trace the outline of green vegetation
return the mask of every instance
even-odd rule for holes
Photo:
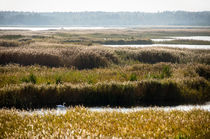
[[[0,105],[0,138],[73,138],[71,137],[92,138],[174,138],[210,138],[209,126],[210,114],[206,111],[196,109],[189,111],[168,111],[168,112],[150,109],[137,112],[126,113],[114,112],[92,112],[87,109],[76,105],[91,106],[129,107],[138,106],[158,106],[188,104],[203,104],[210,101],[210,50],[201,50],[170,48],[119,48],[103,47],[102,44],[122,44],[151,43],[150,38],[160,38],[169,36],[192,35],[210,35],[209,29],[184,29],[178,30],[168,29],[167,31],[158,29],[132,29],[130,30],[100,30],[94,31],[88,30],[32,31],[0,31]],[[67,106],[77,106],[73,108],[68,108],[66,114],[57,115],[50,110],[45,114],[38,114],[16,109],[54,108],[58,104],[62,104],[64,101]],[[192,40],[182,43],[201,43]]]
[[[68,109],[66,114],[57,116],[57,115],[49,112],[53,111],[47,111],[50,113],[44,115],[35,113],[30,114],[24,111],[1,109],[0,112],[0,133],[2,138],[74,138],[114,138],[112,137],[119,138],[193,138],[197,139],[204,138],[209,138],[210,134],[209,129],[210,112],[196,109],[189,111],[181,112],[183,111],[171,111],[167,112],[158,110],[145,110],[137,112],[128,113],[114,112],[92,112],[82,107],[77,107]]]
[[[28,45],[33,41],[29,40],[25,39],[27,40],[18,40],[20,41],[14,40],[0,40],[0,47],[3,47],[1,46],[6,47],[13,47],[24,46]]]
[[[37,78],[34,74],[30,74],[28,78],[23,77],[21,80],[23,82],[29,83],[30,82],[34,84],[38,83],[37,82]]]
[[[23,38],[25,36],[19,35],[4,35],[0,36],[1,39],[7,39],[11,40]]]
[[[189,104],[194,104],[203,103],[209,100],[210,96],[209,94],[210,86],[209,82],[204,79],[205,78],[196,77],[191,79],[185,78],[180,81],[180,79],[175,80],[171,79],[157,80],[146,80],[131,82],[99,82],[95,84],[91,84],[90,80],[87,81],[88,85],[83,83],[74,85],[69,83],[61,83],[61,78],[56,78],[56,84],[52,84],[50,85],[47,81],[45,84],[37,85],[32,82],[33,84],[8,85],[0,89],[0,107],[32,108],[49,107],[53,107],[57,104],[60,104],[65,101],[67,105],[75,105],[96,106],[104,106],[108,105],[113,106],[123,106],[146,105],[164,105]],[[30,75],[31,80],[33,81],[33,76]],[[135,78],[134,76],[129,80],[134,80]]]
[[[179,40],[165,41],[156,42],[154,43],[165,44],[183,44],[198,45],[210,45],[210,41],[206,41],[196,40],[187,40],[179,39]]]
[[[156,38],[169,35],[173,36],[179,33],[175,30],[171,30],[163,32],[159,30],[155,31],[151,29],[142,31],[136,29],[132,30],[113,30],[109,32],[104,30],[94,31],[63,31],[27,32],[17,31],[13,33],[3,32],[0,36],[7,45],[1,45],[0,50],[0,94],[1,102],[0,107],[33,108],[48,107],[52,107],[65,101],[69,105],[73,105],[82,104],[88,106],[104,106],[108,105],[113,106],[155,105],[197,104],[199,104],[210,100],[209,74],[210,54],[210,50],[201,50],[170,48],[116,48],[102,47],[101,44],[114,44],[151,43],[150,38],[152,37]],[[179,34],[189,34],[190,31],[194,34],[201,32],[202,35],[209,32],[200,30],[198,32],[183,30]],[[9,47],[14,45],[9,42],[14,42],[18,44],[18,47]],[[29,41],[29,45],[21,45]],[[190,40],[194,44],[195,42]]]
[[[107,42],[116,43],[131,43],[139,40],[138,35],[134,30],[130,36],[119,31],[115,31],[108,33],[102,31],[98,33],[93,33],[88,31],[78,32],[51,32],[52,36],[47,33],[35,35],[34,32],[20,36],[10,35],[1,35],[6,39],[1,42],[15,41],[19,43],[20,39],[29,38],[32,43],[27,45],[16,47],[0,47],[0,88],[0,98],[1,100],[0,107],[32,108],[51,107],[64,102],[69,105],[102,106],[110,105],[111,106],[157,105],[200,104],[210,100],[210,96],[209,92],[210,88],[209,78],[210,62],[210,50],[199,50],[171,48],[107,48],[99,45]],[[65,40],[80,40],[81,44],[76,44],[76,41],[62,42]],[[91,42],[93,46],[88,46],[87,42]],[[157,34],[163,34],[163,32],[157,32]],[[164,34],[168,35],[169,31]],[[16,63],[17,65],[9,63]]]

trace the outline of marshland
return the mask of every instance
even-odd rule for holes
[[[62,28],[45,30],[25,30],[21,29],[11,30],[0,30],[0,124],[0,138],[21,137],[27,138],[34,137],[55,137],[110,138],[114,137],[119,138],[149,138],[162,138],[166,137],[173,138],[208,138],[210,135],[210,110],[205,110],[197,108],[186,111],[172,109],[167,112],[156,107],[187,105],[209,105],[210,97],[210,40],[205,40],[193,39],[193,36],[207,37],[210,36],[210,28],[195,27],[187,28],[148,28],[129,28],[69,29]],[[126,113],[118,111],[91,111],[93,107],[106,108],[124,108],[129,109],[143,107],[146,109]],[[51,111],[56,111],[56,105],[66,102],[66,113],[57,115]],[[166,47],[167,43],[169,45],[189,45],[189,48]],[[154,41],[154,39],[171,39],[169,38],[182,37],[184,39],[177,39],[165,41]],[[47,112],[43,114],[32,113],[37,110],[42,109]],[[192,49],[190,45],[205,46],[205,49],[200,48]],[[157,47],[149,47],[153,44],[161,44]],[[112,47],[118,45],[126,45],[126,47]],[[139,47],[132,47],[132,45],[142,45]],[[186,37],[191,37],[191,39],[184,38]]]

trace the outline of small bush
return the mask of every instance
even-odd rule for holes
[[[56,84],[61,84],[62,83],[62,79],[61,76],[56,76]]]
[[[166,78],[167,78],[171,77],[172,73],[171,68],[168,66],[164,66],[162,70],[162,74],[161,72],[160,77],[161,79]]]
[[[132,73],[130,76],[130,81],[137,81],[137,77],[136,73]]]
[[[34,84],[38,83],[37,82],[37,79],[35,75],[34,74],[30,74],[29,77],[29,81]]]
[[[36,84],[37,82],[37,78],[32,72],[27,78],[25,77],[21,79],[22,82],[26,82],[27,83],[32,82],[30,83]]]
[[[146,78],[148,78],[151,79],[149,78],[154,79],[161,79],[168,78],[172,76],[172,72],[170,66],[166,65],[164,65],[161,71],[161,73],[155,73],[157,74],[153,73],[150,73],[146,75]]]

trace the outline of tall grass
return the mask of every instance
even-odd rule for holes
[[[165,41],[156,42],[154,43],[165,44],[182,44],[197,45],[209,45],[210,43],[210,41],[195,40],[191,40],[177,39],[179,40]]]
[[[150,40],[148,40],[144,39],[146,40],[140,39],[142,40],[136,40],[133,39],[129,40],[113,40],[99,41],[95,41],[94,43],[104,44],[109,45],[122,45],[137,44],[150,44],[154,43]]]
[[[21,45],[21,43],[17,41],[11,40],[0,40],[0,46],[7,47],[16,47]]]
[[[136,82],[126,82],[122,83],[118,82],[103,83],[101,82],[94,85],[83,84],[73,85],[68,83],[49,85],[45,84],[41,85],[31,84],[24,84],[16,86],[6,86],[0,89],[0,107],[12,107],[23,108],[46,107],[52,107],[56,105],[64,102],[68,105],[75,105],[98,106],[104,106],[108,105],[113,106],[123,106],[146,105],[173,105],[187,103],[203,103],[210,100],[210,93],[209,95],[210,86],[209,82],[208,82],[202,78],[197,78],[193,80],[189,79],[185,79],[177,82],[169,80],[164,80],[160,81],[156,80],[148,80]]]
[[[16,47],[23,46],[27,46],[31,43],[34,42],[30,39],[26,39],[16,40],[10,39],[12,40],[0,40],[0,47]]]
[[[78,84],[82,83],[95,84],[99,82],[106,82],[115,81],[119,82],[147,80],[152,79],[161,80],[165,79],[176,80],[188,78],[192,78],[190,79],[201,77],[205,79],[205,80],[209,80],[208,75],[209,66],[204,64],[182,64],[160,63],[155,64],[137,64],[125,66],[112,66],[109,68],[101,68],[85,70],[76,70],[78,69],[64,67],[52,68],[44,66],[35,65],[31,66],[11,65],[0,66],[0,87],[3,87],[9,84],[18,84],[31,82],[29,78],[31,72],[36,78],[36,84],[55,84],[60,82],[63,83],[67,83]]]
[[[25,37],[22,35],[4,35],[0,36],[1,39],[6,39],[10,40],[19,39]]]
[[[138,61],[144,63],[157,63],[161,62],[182,63],[203,63],[210,64],[210,57],[209,50],[204,51],[198,50],[178,49],[160,48],[162,49],[153,48],[147,49],[149,48],[141,48],[137,49],[127,48],[116,48],[110,49],[112,48],[90,47],[82,47],[56,48],[33,48],[29,47],[29,48],[23,47],[25,48],[2,49],[0,52],[0,64],[16,63],[23,65],[31,65],[36,64],[54,67],[64,66],[69,67],[74,67],[80,69],[89,69],[102,67],[106,67],[114,64],[118,64],[129,63],[132,61]]]
[[[87,49],[82,47],[80,48],[71,47],[73,48],[54,49],[56,48],[46,48],[48,49],[43,48],[39,49],[40,48],[27,48],[5,49],[0,52],[0,64],[15,63],[17,63],[23,65],[31,65],[36,64],[48,66],[53,67],[64,66],[71,67],[75,67],[79,69],[87,69],[94,68],[105,67],[112,63],[117,63],[118,59],[113,52],[110,52],[106,50],[102,49]]]
[[[24,78],[22,78],[21,81],[28,83],[30,82],[34,84],[38,83],[37,82],[37,77],[32,73],[28,76],[30,77]]]
[[[210,112],[197,109],[189,111],[171,111],[167,112],[158,110],[146,110],[135,112],[128,113],[114,112],[92,112],[82,107],[76,107],[68,109],[66,114],[62,114],[58,115],[51,113],[52,111],[48,110],[48,113],[43,115],[34,113],[30,113],[26,111],[20,111],[13,109],[9,110],[5,109],[0,109],[0,133],[2,138],[195,138],[193,139],[209,138],[209,128]]]
[[[135,60],[139,61],[143,63],[148,63],[152,64],[161,62],[180,63],[189,63],[193,62],[200,63],[204,63],[209,64],[210,60],[209,50],[204,51],[200,50],[181,49],[165,48],[140,48],[136,49],[132,48],[117,48],[119,49],[115,49],[115,51],[122,60]]]
[[[208,65],[200,65],[202,64],[198,65],[197,64],[196,71],[199,75],[200,76],[204,77],[205,79],[210,80],[210,66]]]

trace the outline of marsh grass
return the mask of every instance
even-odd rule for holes
[[[132,73],[130,76],[130,81],[137,81],[137,77],[136,73]]]
[[[7,109],[1,109],[0,112],[0,133],[2,138],[199,138],[209,138],[209,128],[210,112],[196,109],[189,111],[171,111],[167,112],[158,110],[146,110],[135,112],[128,113],[114,112],[92,112],[83,107],[68,108],[66,114],[62,115],[58,115],[49,113],[43,115],[34,113],[30,114],[29,112],[25,111],[21,111],[14,109],[9,110]]]
[[[35,48],[29,47],[6,49],[2,49],[0,52],[0,64],[4,65],[10,63],[15,63],[23,65],[32,65],[37,64],[45,66],[54,67],[74,67],[78,69],[90,69],[104,67],[109,67],[112,65],[123,65],[135,63],[148,63],[153,64],[161,62],[180,63],[202,63],[209,64],[210,58],[209,50],[204,51],[200,50],[177,49],[165,48],[141,48],[137,49],[127,48],[114,48],[90,47],[78,46],[78,47],[46,48]]]
[[[56,84],[61,84],[62,82],[62,77],[60,76],[56,76],[56,80],[55,78],[56,82],[55,80]]]
[[[23,82],[30,83],[30,82],[34,84],[38,83],[37,82],[37,77],[32,73],[26,78],[24,77],[20,80]]]
[[[165,44],[182,44],[197,45],[210,45],[210,41],[195,40],[191,40],[177,39],[179,40],[165,41],[156,42],[154,43]]]
[[[1,58],[0,64],[17,63],[17,64],[26,65],[32,65],[37,64],[52,67],[66,66],[67,67],[75,67],[79,69],[89,69],[94,68],[105,67],[111,64],[112,63],[118,63],[118,59],[113,52],[108,51],[104,49],[90,48],[82,47],[60,48],[62,49],[52,48],[29,48],[23,47],[25,48],[7,49],[3,49],[0,53],[0,60]]]
[[[146,80],[135,82],[100,82],[96,84],[79,84],[75,85],[68,83],[47,85],[47,84],[38,85],[34,84],[28,84],[14,85],[6,86],[0,89],[0,99],[2,100],[0,103],[0,107],[32,108],[49,107],[55,106],[56,104],[60,104],[65,101],[67,105],[74,105],[97,106],[123,106],[146,105],[166,105],[189,104],[198,104],[207,102],[210,98],[209,94],[210,86],[209,82],[202,78],[195,78],[193,79],[184,79],[175,81],[166,79],[161,81],[155,80]]]
[[[72,68],[62,67],[56,68],[52,68],[44,66],[34,65],[36,66],[29,66],[11,65],[0,66],[0,86],[2,87],[9,84],[20,84],[26,82],[30,82],[29,79],[30,73],[33,73],[36,78],[36,84],[44,84],[48,83],[52,84],[56,83],[56,80],[60,80],[64,83],[68,83],[77,84],[84,83],[95,84],[99,82],[106,82],[115,81],[119,82],[132,81],[138,81],[152,79],[156,79],[160,80],[165,79],[173,79],[175,80],[185,78],[191,78],[204,77],[204,79],[208,80],[206,76],[206,72],[209,70],[209,66],[204,64],[182,64],[160,63],[155,64],[137,64],[125,66],[115,66],[108,68],[101,68],[85,70],[79,70]],[[203,69],[202,74],[197,71],[199,67]]]
[[[0,46],[7,47],[17,47],[21,45],[21,43],[17,41],[13,40],[0,40]]]
[[[204,77],[205,79],[210,80],[210,66],[208,65],[209,66],[199,65],[196,67],[196,73],[200,74],[198,75]]]
[[[122,45],[137,44],[152,44],[153,42],[152,41],[148,39],[149,40],[144,39],[143,41],[143,39],[139,40],[132,39],[128,40],[113,40],[99,41],[95,41],[94,43],[102,44],[111,45]]]
[[[17,31],[13,32],[1,31],[3,36],[14,33],[13,35],[22,34],[21,38],[14,36],[7,36],[1,41],[14,41],[20,43],[29,41],[34,41],[35,43],[19,47],[0,47],[0,82],[2,102],[1,107],[5,106],[30,107],[52,106],[58,102],[62,102],[63,99],[71,105],[77,104],[94,105],[110,105],[114,106],[123,105],[130,105],[151,104],[154,100],[154,104],[168,104],[169,102],[186,103],[202,103],[209,100],[209,78],[210,50],[197,50],[189,49],[167,48],[106,48],[98,44],[94,44],[93,42],[131,43],[137,41],[151,41],[147,38],[154,37],[161,37],[169,35],[186,34],[198,34],[195,32],[178,32],[173,30],[172,32],[150,31],[146,32],[138,30],[124,30],[110,30],[110,32],[104,31],[65,31],[27,32]],[[7,65],[11,63],[20,64],[17,66]],[[84,44],[74,45],[78,41]],[[209,31],[201,33],[207,35]],[[91,42],[91,46],[88,46],[87,42]]]
[[[4,35],[0,36],[1,39],[5,39],[12,40],[19,39],[25,37],[22,35]]]

